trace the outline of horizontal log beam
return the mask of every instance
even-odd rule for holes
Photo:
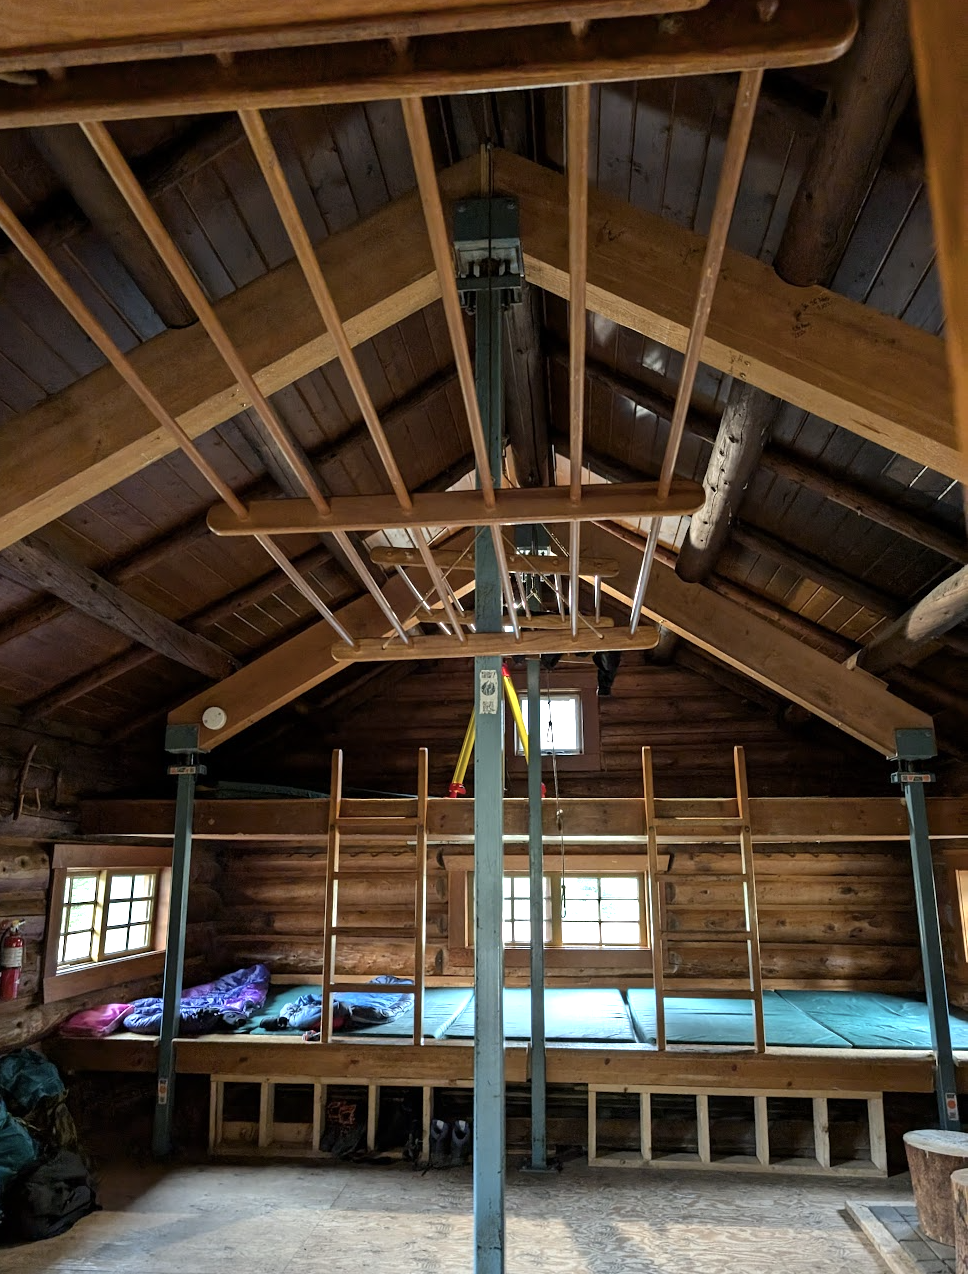
[[[943,339],[822,288],[802,289],[785,284],[767,264],[727,249],[701,357],[702,362],[951,477],[968,477],[968,461],[959,451],[952,416],[951,392]],[[706,240],[666,219],[632,208],[626,201],[593,189],[589,194],[588,309],[616,323],[677,350],[684,349]],[[559,211],[567,202],[566,178],[506,152],[495,151],[495,188],[518,197],[526,268],[530,282],[568,300],[567,226]]]
[[[49,50],[30,52],[23,42],[7,49],[0,66],[70,65],[71,74],[61,79],[43,77],[34,85],[0,83],[0,127],[170,115],[191,115],[242,109],[268,109],[581,82],[621,81],[811,64],[836,59],[848,48],[857,26],[849,0],[786,0],[766,23],[752,6],[737,7],[732,0],[712,0],[706,9],[680,14],[668,24],[635,17],[615,18],[586,25],[587,3],[574,30],[557,15],[551,24],[518,27],[511,42],[504,28],[421,33],[404,28],[397,34],[410,35],[402,44],[384,39],[357,39],[320,48],[311,44],[288,49],[264,32],[232,41],[221,27],[221,42],[207,41],[207,50],[237,49],[229,63],[200,57],[173,58],[171,44],[155,50],[156,60],[118,64],[113,49],[105,65],[78,65],[80,52]]]
[[[568,556],[555,555],[531,555],[509,552],[507,558],[509,571],[513,573],[556,574],[568,575],[570,567]],[[421,567],[423,561],[416,550],[377,546],[370,551],[370,557],[373,562],[380,565]],[[440,549],[433,552],[434,559],[441,568],[448,571],[456,570],[474,574],[473,554],[467,552]],[[614,558],[599,558],[583,555],[579,562],[579,574],[586,578],[614,576],[618,571],[618,564]]]
[[[658,639],[658,629],[640,625],[634,634],[625,629],[607,629],[598,634],[580,628],[576,638],[570,634],[570,625],[557,631],[522,631],[517,639],[506,633],[469,633],[461,644],[456,637],[443,635],[413,636],[407,646],[398,641],[389,644],[381,639],[362,639],[352,647],[337,642],[332,649],[332,658],[345,663],[460,658],[494,655],[582,654],[587,652],[645,650],[654,647]]]
[[[896,665],[914,662],[922,651],[934,641],[942,638],[953,628],[968,619],[968,568],[964,568],[940,584],[880,633],[849,661],[874,673],[882,673]]]
[[[75,608],[140,644],[216,680],[231,674],[238,666],[238,661],[213,642],[187,630],[123,591],[86,567],[66,562],[39,541],[26,540],[5,549],[0,560],[0,571],[26,587],[51,592]]]
[[[909,829],[903,800],[895,796],[870,798],[750,798],[751,824],[756,845],[798,845],[808,857],[817,843],[862,842],[908,842]],[[194,832],[200,840],[326,845],[328,830],[328,801],[324,799],[243,799],[228,801],[201,798],[196,802]],[[641,798],[561,798],[563,834],[568,845],[645,844]],[[118,837],[171,840],[174,815],[174,800],[101,799],[81,801],[81,833],[87,838]],[[473,845],[474,800],[431,797],[428,808],[428,835],[435,843]],[[928,819],[931,838],[937,840],[968,840],[968,797],[928,798]],[[658,818],[690,820],[736,816],[735,800],[702,798],[674,799],[658,797],[655,805]],[[412,800],[349,800],[342,809],[346,815],[409,817],[416,808]],[[504,839],[507,844],[524,845],[528,838],[528,801],[524,797],[504,800]],[[542,803],[543,836],[550,845],[558,840],[555,802]]]
[[[675,481],[667,499],[659,499],[656,483],[594,484],[582,488],[581,503],[572,503],[565,488],[503,488],[495,491],[495,504],[488,506],[479,490],[416,494],[410,510],[402,509],[394,495],[333,496],[329,514],[322,514],[309,499],[253,501],[248,507],[248,518],[240,520],[226,505],[216,505],[209,511],[208,526],[218,536],[279,535],[396,528],[514,525],[678,515],[692,513],[702,502],[702,487],[682,479]]]

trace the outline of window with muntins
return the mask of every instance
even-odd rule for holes
[[[642,875],[574,875],[547,872],[544,877],[544,941],[548,947],[647,947],[644,904],[644,881]],[[506,946],[528,946],[531,939],[529,878],[523,875],[504,876],[504,942]]]
[[[97,872],[70,872],[66,880],[58,947],[57,970],[117,959],[150,950],[152,946],[158,871],[139,872],[104,870]]]

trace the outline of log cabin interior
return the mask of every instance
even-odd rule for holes
[[[960,1134],[959,1096],[968,1063],[968,569],[962,489],[968,419],[966,24],[955,0],[348,0],[132,5],[0,0],[0,1055],[58,1066],[73,1117],[102,1170],[102,1211],[44,1245],[35,1268],[444,1271],[878,1271],[876,1207],[903,1212],[905,1132]],[[18,1178],[0,1142],[0,1206],[17,1241]],[[955,1267],[916,1234],[906,1244],[912,1271]],[[247,1230],[253,1196],[283,1233],[270,1250]],[[0,1250],[0,1269],[24,1268],[18,1247]]]

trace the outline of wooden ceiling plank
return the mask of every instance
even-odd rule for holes
[[[956,396],[956,414],[962,452],[968,455],[968,224],[968,119],[964,108],[968,92],[968,25],[961,0],[910,0],[908,7],[929,190],[943,296],[947,318],[946,345]]]
[[[495,490],[493,505],[487,505],[484,491],[457,491],[414,495],[412,510],[402,510],[393,495],[333,496],[330,513],[322,516],[308,500],[262,500],[249,503],[247,519],[238,519],[226,505],[214,505],[208,516],[209,528],[217,535],[232,536],[325,533],[335,530],[372,530],[401,527],[440,527],[520,525],[538,521],[548,523],[628,517],[667,516],[692,512],[701,502],[702,491],[697,483],[676,479],[666,499],[660,501],[655,483],[592,484],[583,488],[582,504],[575,506],[564,488],[506,488]]]
[[[239,663],[213,642],[186,630],[116,587],[95,572],[83,567],[65,562],[39,541],[26,540],[5,550],[0,569],[12,569],[15,578],[54,594],[74,607],[144,646],[216,680],[226,677]]]
[[[952,421],[950,386],[942,339],[821,288],[799,289],[783,283],[768,265],[727,249],[701,361],[948,476],[968,476],[968,461],[960,454]],[[684,350],[704,242],[703,237],[594,190],[590,194],[589,309],[614,322],[680,351]],[[567,194],[564,177],[500,150],[495,153],[496,185],[519,199],[526,268],[530,281],[564,299],[568,294],[567,235],[559,213]]]
[[[109,368],[102,368],[4,425],[7,444],[0,459],[0,547],[15,541],[173,451],[174,441]],[[354,345],[437,300],[439,290],[424,236],[418,198],[411,194],[348,230],[329,237],[316,249]],[[287,263],[215,304],[215,312],[264,393],[270,394],[335,359],[333,340],[321,328],[297,262]],[[131,351],[130,363],[163,401],[190,438],[195,438],[248,406],[233,377],[199,326],[165,332]],[[477,165],[451,169],[441,177],[448,195],[463,189]]]
[[[101,234],[156,312],[166,327],[183,327],[194,323],[195,317],[181,293],[148,244],[143,232],[111,180],[76,127],[49,127],[32,130],[31,139],[43,158],[54,171],[92,226]]]
[[[553,23],[518,28],[511,42],[504,27],[420,35],[403,40],[360,40],[327,46],[271,47],[263,32],[251,52],[242,49],[224,63],[208,58],[176,56],[182,49],[168,45],[157,60],[127,63],[110,60],[94,67],[71,63],[69,51],[59,59],[71,65],[70,75],[59,79],[45,77],[34,85],[0,83],[0,127],[170,115],[193,115],[239,109],[266,109],[425,96],[566,83],[617,81],[816,64],[840,57],[852,41],[857,23],[850,0],[786,0],[764,22],[754,5],[736,5],[733,0],[710,0],[708,6],[666,22],[633,17],[615,18],[586,27],[582,18],[572,29],[558,18]],[[38,62],[23,45],[0,63],[20,69]],[[39,65],[51,65],[57,53],[48,52]]]
[[[795,702],[886,756],[894,751],[894,731],[900,727],[932,728],[931,717],[891,694],[881,682],[869,675],[853,681],[856,672],[787,636],[769,624],[700,585],[689,585],[679,579],[672,567],[656,561],[643,609],[649,617],[673,629],[684,639],[761,684]],[[603,582],[604,591],[626,604],[630,603],[638,566],[635,550],[625,541],[597,528],[586,531],[587,546],[594,552],[612,552],[624,570],[619,579]]]

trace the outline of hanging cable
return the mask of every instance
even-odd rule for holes
[[[559,837],[561,862],[560,883],[560,910],[563,918],[566,911],[565,878],[566,867],[563,816],[564,812],[561,806],[559,787],[556,750],[554,740],[553,720],[551,706],[550,670],[545,668],[546,700],[548,708],[548,738],[552,761],[553,783],[555,798],[555,807],[556,827]],[[540,720],[536,735],[540,741]]]

